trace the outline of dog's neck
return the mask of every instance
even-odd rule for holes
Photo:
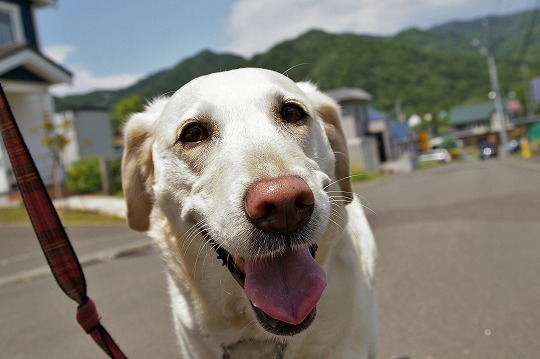
[[[227,345],[222,345],[223,353],[222,359],[247,358],[263,358],[282,359],[284,351],[287,345],[286,343],[281,343],[273,341],[253,339],[244,339],[235,343]]]

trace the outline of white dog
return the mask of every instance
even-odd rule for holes
[[[376,353],[377,307],[373,287],[376,252],[374,240],[361,205],[352,193],[346,143],[340,124],[339,109],[335,102],[308,83],[295,83],[282,74],[260,69],[240,69],[197,78],[179,89],[172,97],[157,99],[141,113],[134,114],[126,124],[123,164],[123,186],[128,208],[128,223],[134,230],[149,232],[166,263],[175,326],[183,358],[374,358]]]

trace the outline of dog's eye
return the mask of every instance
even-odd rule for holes
[[[180,135],[180,141],[184,142],[193,143],[200,142],[208,138],[209,136],[208,130],[200,124],[196,123],[192,123],[183,129]]]
[[[303,121],[305,121],[306,117],[306,113],[299,106],[292,104],[286,104],[281,110],[281,116],[282,118],[285,122],[294,124]]]

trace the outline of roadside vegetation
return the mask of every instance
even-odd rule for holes
[[[70,210],[58,210],[58,213],[63,224],[117,224],[125,223],[125,219],[112,216],[105,215],[94,212],[89,212]],[[11,224],[30,224],[30,220],[24,207],[9,207],[7,208],[0,208],[0,225]]]
[[[358,183],[365,182],[378,179],[384,177],[385,175],[383,172],[354,170],[352,172],[352,178],[351,178],[353,183]]]

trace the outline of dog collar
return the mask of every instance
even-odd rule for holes
[[[223,247],[218,244],[210,237],[205,233],[208,240],[208,242],[218,255],[217,254],[217,258],[221,260],[224,267],[225,265],[233,277],[238,283],[242,288],[244,287],[245,275],[235,263],[231,256],[229,252],[224,249]]]

